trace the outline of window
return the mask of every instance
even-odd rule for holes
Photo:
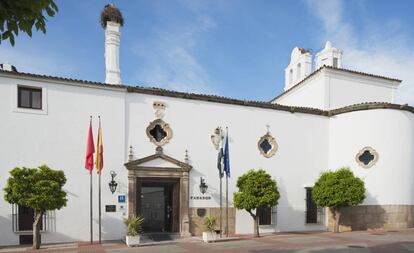
[[[373,166],[378,160],[379,156],[377,152],[371,147],[364,147],[364,148],[360,150],[356,156],[356,161],[361,167],[365,168],[369,168]]]
[[[338,59],[339,58],[335,57],[333,59],[333,67],[338,68]]]
[[[34,211],[32,208],[18,205],[13,205],[12,208],[12,218],[13,216],[12,222],[13,232],[17,233],[20,232],[27,232],[32,231],[33,227],[34,217]],[[41,221],[41,231],[45,231],[45,224],[47,220],[46,218],[46,214],[44,214]]]
[[[171,127],[170,129],[169,124],[168,124],[161,119],[157,119],[155,120],[149,124],[146,130],[147,136],[149,137],[150,141],[154,143],[155,145],[159,147],[164,145],[169,142],[169,141],[172,137],[173,133]]]
[[[301,63],[298,63],[297,66],[297,74],[296,72],[297,78],[296,76],[297,80],[300,80],[301,76]]]
[[[313,199],[312,194],[312,188],[308,187],[306,189],[306,223],[317,223],[317,208],[316,204]]]
[[[290,69],[289,74],[289,84],[292,84],[293,82],[293,71],[294,70]]]
[[[313,199],[312,192],[312,188],[310,187],[306,187],[306,224],[323,224],[325,215],[324,212],[325,208],[318,208],[316,204]]]
[[[26,87],[20,87],[19,85],[18,90],[18,107],[21,108],[38,109],[42,109],[42,89],[40,88]]]
[[[152,137],[158,142],[162,141],[166,136],[167,134],[158,123],[156,126],[149,131]]]
[[[277,207],[263,207],[265,208],[261,208],[257,209],[257,214],[259,218],[259,225],[275,225],[276,223],[276,219],[277,215],[276,210],[277,212]]]
[[[269,130],[269,126],[267,126],[267,133],[259,139],[258,144],[258,148],[260,152],[264,157],[269,158],[273,156],[277,151],[278,147],[278,145],[275,138],[270,134]]]

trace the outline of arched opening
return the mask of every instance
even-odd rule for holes
[[[298,81],[301,77],[301,63],[298,63],[297,65],[297,69],[296,78]]]
[[[293,71],[294,70],[290,69],[289,74],[289,84],[292,84],[293,80]]]

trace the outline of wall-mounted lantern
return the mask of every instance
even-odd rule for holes
[[[200,183],[199,188],[201,193],[204,194],[207,192],[208,186],[205,182],[205,178],[204,180],[201,176],[200,179]]]
[[[114,180],[114,179],[117,175],[114,171],[110,171],[111,179],[111,181],[109,183],[109,187],[112,194],[114,194],[118,185],[119,184],[115,181]]]

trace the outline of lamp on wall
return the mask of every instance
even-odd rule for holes
[[[114,194],[114,192],[115,192],[118,185],[118,184],[115,180],[114,182],[114,178],[115,178],[117,174],[113,171],[110,171],[111,179],[111,181],[109,183],[109,187],[112,194]]]
[[[204,180],[201,176],[200,179],[200,183],[199,188],[201,193],[204,194],[207,192],[208,186],[205,182],[205,178]]]

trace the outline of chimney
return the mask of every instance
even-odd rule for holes
[[[116,8],[114,4],[107,4],[104,8],[101,14],[101,24],[105,31],[105,62],[106,72],[105,83],[114,84],[120,84],[122,83],[120,74],[119,61],[120,32],[120,27],[123,26],[124,21],[121,13],[118,8]]]
[[[0,64],[0,70],[14,72],[18,72],[15,66],[11,64],[7,63],[2,63],[4,64]]]
[[[325,45],[324,49],[317,53],[315,58],[316,64],[316,69],[318,69],[325,65],[325,66],[329,66],[337,68],[341,68],[342,64],[342,50],[333,47],[331,42],[327,41]]]

